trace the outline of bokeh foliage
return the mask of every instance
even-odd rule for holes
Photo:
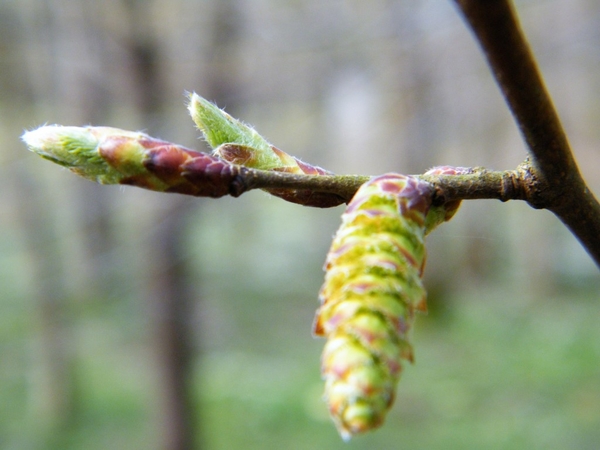
[[[156,311],[146,294],[152,248],[167,217],[175,211],[185,215],[179,261],[189,268],[188,288],[197,300],[188,319],[193,329],[193,401],[200,411],[198,439],[206,449],[257,448],[413,448],[418,449],[595,448],[600,440],[600,312],[600,278],[592,262],[551,214],[516,203],[465,202],[455,219],[428,237],[428,266],[425,273],[430,313],[415,328],[416,364],[406,369],[385,428],[347,444],[341,443],[320,398],[319,357],[323,343],[310,335],[325,255],[342,208],[320,211],[287,204],[257,192],[238,199],[200,200],[90,184],[29,154],[18,139],[24,129],[48,123],[109,125],[144,131],[204,151],[185,109],[184,91],[195,90],[252,124],[284,151],[339,173],[423,172],[434,164],[483,165],[497,170],[515,166],[524,157],[524,146],[477,49],[450,2],[339,2],[119,1],[0,2],[0,136],[3,183],[0,203],[0,447],[8,449],[97,449],[161,448],[158,364],[153,324]],[[515,2],[586,179],[598,193],[600,176],[597,152],[600,59],[597,49],[600,7],[593,2]],[[67,378],[58,391],[48,384],[47,332],[59,342]],[[156,72],[161,90],[138,89],[145,80],[131,76],[135,65]],[[54,393],[67,392],[72,404],[61,406]],[[63,406],[68,411],[63,418],[50,414]]]

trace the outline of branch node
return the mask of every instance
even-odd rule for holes
[[[518,166],[516,171],[520,182],[520,188],[523,192],[523,198],[527,201],[529,205],[535,209],[546,209],[550,206],[548,200],[544,194],[547,187],[539,173],[531,163],[529,156],[525,161]]]
[[[240,169],[240,173],[234,177],[230,184],[229,189],[229,195],[236,198],[240,196],[248,190],[249,186],[247,180],[248,170],[242,166]]]
[[[514,199],[522,199],[526,198],[526,194],[523,181],[517,169],[512,171],[506,171],[502,172],[500,199],[503,203],[504,202]]]

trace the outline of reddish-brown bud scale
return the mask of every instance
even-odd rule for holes
[[[103,184],[125,184],[161,192],[170,192],[197,196],[220,197],[228,194],[238,196],[245,191],[244,176],[245,168],[231,164],[215,156],[193,150],[140,133],[107,127],[78,127],[44,126],[25,134],[23,138],[31,149],[43,157],[63,166],[81,176]]]
[[[261,159],[261,154],[257,149],[244,145],[232,143],[226,143],[218,147],[215,152],[219,157],[231,163],[257,169],[296,174],[317,175],[333,175],[333,173],[317,166],[305,163],[275,147],[269,146],[272,153],[279,164],[273,165],[272,160],[268,160],[271,165],[265,165]],[[343,198],[336,194],[324,192],[316,192],[311,190],[282,188],[265,189],[271,194],[290,202],[307,206],[326,208],[337,206],[345,202]]]
[[[244,167],[233,165],[208,155],[204,155],[191,159],[181,166],[181,175],[199,190],[194,195],[214,197],[220,197],[226,195],[231,195],[236,197],[242,194],[245,190],[243,179],[240,175],[246,170]]]
[[[119,183],[165,192],[197,196],[220,197],[228,194],[237,195],[241,194],[242,186],[238,177],[241,168],[213,156],[164,141],[145,136],[141,139],[133,141],[127,136],[107,136],[99,145],[98,150],[101,157],[105,159],[107,163],[121,173],[134,173],[121,179]],[[145,170],[139,171],[139,161],[129,157],[132,146],[141,147],[142,151],[141,162]]]

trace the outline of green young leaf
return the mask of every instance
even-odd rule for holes
[[[270,145],[262,136],[249,126],[231,116],[210,102],[195,93],[191,93],[188,109],[194,122],[208,143],[214,150],[224,144],[238,144],[245,147],[248,151],[253,153],[252,158],[248,158],[245,166],[265,170],[271,170],[281,166],[281,161],[272,150]]]
[[[210,146],[214,149],[213,155],[231,163],[255,169],[299,174],[318,175],[334,175],[322,168],[305,163],[270,144],[252,128],[231,116],[210,102],[196,94],[192,92],[188,109],[194,121],[203,134]],[[328,207],[337,206],[345,201],[334,193],[316,192],[300,189],[266,189],[266,191],[287,201],[307,206]]]

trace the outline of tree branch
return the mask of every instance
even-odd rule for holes
[[[570,230],[579,240],[600,268],[600,205],[582,178],[569,146],[568,141],[550,97],[546,90],[534,59],[519,25],[509,0],[482,1],[478,0],[455,0],[480,44],[494,75],[522,133],[532,155],[531,165],[525,169],[529,179],[527,201],[533,208],[543,208],[552,211]]]
[[[288,201],[314,207],[330,207],[349,202],[361,185],[372,177],[359,175],[336,175],[302,162],[303,170],[288,171],[289,165],[279,170],[264,170],[231,163],[216,156],[186,148],[176,144],[158,140],[142,133],[103,127],[45,126],[25,133],[22,137],[30,150],[51,161],[64,167],[85,178],[104,184],[125,184],[156,191],[217,198],[227,195],[236,197],[251,189],[263,189]],[[465,170],[446,170],[458,168],[435,168],[423,175],[414,175],[434,185],[433,205],[465,199],[531,200],[538,190],[536,177],[531,176],[532,170],[528,160],[513,171],[495,172],[480,168]]]
[[[471,199],[497,199],[502,201],[515,200],[527,200],[537,188],[535,181],[530,175],[531,167],[527,160],[515,170],[509,171],[490,171],[484,168],[475,168],[472,174],[458,175],[414,175],[434,185],[435,191],[433,203],[439,205],[451,201]],[[320,176],[285,173],[244,168],[235,183],[235,189],[230,192],[232,196],[238,196],[247,191],[254,189],[298,189],[337,195],[341,201],[337,204],[348,203],[361,185],[371,178],[367,176],[357,175],[342,175]]]

